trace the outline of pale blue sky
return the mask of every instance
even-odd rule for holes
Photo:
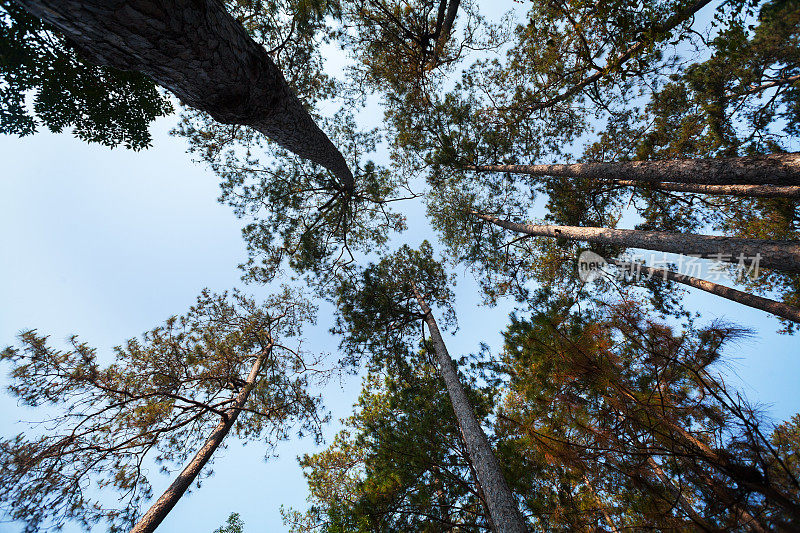
[[[0,346],[8,345],[20,330],[33,327],[49,334],[56,343],[75,333],[107,355],[112,346],[152,328],[171,315],[184,312],[204,286],[220,292],[240,285],[237,264],[245,257],[239,222],[228,207],[217,204],[217,178],[186,156],[184,142],[167,134],[176,118],[160,120],[154,127],[154,148],[139,153],[87,145],[67,134],[41,133],[25,139],[0,136]],[[279,505],[303,507],[307,490],[295,457],[315,449],[311,440],[286,442],[278,448],[279,458],[263,462],[263,448],[256,444],[243,447],[233,441],[214,463],[215,476],[203,482],[203,488],[182,500],[160,528],[159,532],[212,531],[234,510],[242,514],[248,532],[284,530],[279,516]],[[705,321],[720,316],[756,328],[758,336],[729,350],[735,371],[744,381],[743,388],[748,397],[768,405],[773,416],[783,420],[800,410],[800,393],[797,386],[800,367],[797,338],[777,335],[778,322],[765,314],[694,290],[686,301],[691,309],[703,311]],[[463,276],[457,292],[460,330],[449,342],[454,354],[476,351],[482,340],[497,349],[500,331],[507,322],[509,307],[485,308],[478,305],[474,283]],[[348,416],[360,388],[358,377],[325,388],[325,401],[335,419]],[[308,333],[308,349],[336,356],[336,341],[325,333],[331,323],[328,308],[322,307],[319,325]],[[0,434],[6,437],[24,429],[16,420],[36,416],[20,410],[6,394],[0,396]],[[406,239],[414,246],[430,234],[424,221],[414,218]],[[158,494],[170,480],[153,470],[154,493]],[[0,532],[20,531],[18,526],[0,522]],[[263,289],[248,286],[250,292],[263,295]],[[338,425],[332,424],[325,432],[330,437]],[[4,368],[0,385],[8,384]]]

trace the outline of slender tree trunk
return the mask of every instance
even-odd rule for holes
[[[583,479],[592,495],[606,522],[613,533],[620,533],[620,529],[616,526],[614,522],[611,518],[605,506],[598,495],[588,477],[584,473]]]
[[[800,153],[790,153],[726,158],[702,159],[677,159],[654,161],[636,161],[595,163],[518,165],[497,165],[465,166],[466,170],[529,174],[535,176],[546,176],[572,178],[588,178],[602,180],[625,180],[651,183],[672,182],[677,183],[711,185],[730,185],[734,184],[755,185],[800,185]]]
[[[738,95],[745,95],[754,94],[770,88],[775,87],[792,84],[800,81],[800,75],[796,75],[790,77],[777,80],[770,81],[760,85],[752,87],[745,91]]]
[[[589,85],[596,82],[610,74],[648,47],[653,42],[649,37],[636,43],[618,57],[609,61],[606,67],[587,77],[564,92],[546,101],[531,106],[529,110],[533,111],[551,107],[567,99]],[[656,34],[665,34],[689,19],[708,4],[711,0],[695,0],[684,9],[674,14],[665,20],[663,24],[655,26],[649,33]]]
[[[474,215],[505,229],[530,235],[590,242],[594,243],[690,255],[736,264],[743,260],[746,267],[758,257],[758,266],[789,272],[800,272],[800,241],[744,238],[691,234],[673,232],[550,225],[533,225],[516,223],[472,211]]]
[[[663,279],[680,283],[705,291],[753,308],[762,310],[789,320],[800,323],[800,308],[792,306],[773,300],[757,296],[708,281],[665,269],[654,268],[636,263],[627,262],[611,258],[608,262],[627,269],[634,273],[639,272],[646,274],[649,278],[661,276]]]
[[[710,185],[691,183],[680,183],[652,182],[644,186],[657,190],[692,193],[698,194],[762,198],[786,198],[793,199],[800,198],[800,186],[753,185]],[[631,187],[643,186],[641,183],[631,180],[615,180],[613,184]]]
[[[484,494],[490,516],[497,532],[526,532],[527,528],[512,493],[505,480],[486,436],[476,418],[456,372],[437,324],[430,309],[419,292],[414,288],[416,298],[430,332],[439,368],[447,389],[466,448],[473,464],[478,482]]]
[[[353,177],[343,156],[316,124],[267,53],[225,9],[219,0],[13,0],[24,8],[62,32],[90,61],[123,70],[141,72],[179,97],[185,104],[208,113],[219,122],[253,127],[283,147],[330,170],[336,177],[344,190],[351,191],[354,186]]]
[[[672,480],[665,474],[663,470],[653,458],[652,456],[647,456],[648,465],[662,484],[676,501],[680,507],[699,528],[705,531],[712,532],[720,531],[720,528],[713,526],[700,515],[680,488],[675,486]]]
[[[780,507],[796,521],[800,522],[800,503],[794,498],[777,489],[767,480],[757,478],[744,471],[741,466],[733,463],[728,458],[724,457],[696,438],[683,428],[668,420],[664,420],[667,424],[679,437],[685,447],[691,450],[697,450],[699,456],[703,458],[706,462],[734,480],[738,484],[761,494],[767,499]]]
[[[209,461],[232,427],[245,404],[254,386],[261,368],[271,349],[266,349],[259,354],[252,366],[244,386],[235,399],[232,407],[226,410],[225,414],[202,446],[178,476],[133,528],[130,533],[151,533],[157,528],[195,480],[204,466]]]

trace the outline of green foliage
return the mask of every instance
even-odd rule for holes
[[[234,512],[230,514],[227,520],[226,525],[221,526],[214,531],[214,533],[244,533],[244,522],[241,518],[239,514]]]
[[[386,366],[401,374],[409,371],[408,359],[421,341],[423,318],[416,296],[417,291],[431,308],[441,308],[444,325],[454,325],[453,294],[450,288],[451,282],[443,267],[433,256],[433,248],[429,242],[424,241],[416,251],[404,244],[397,252],[365,267],[361,272],[342,278],[333,290],[332,296],[337,304],[338,312],[336,325],[332,331],[344,336],[340,345],[347,364],[358,364],[366,355],[371,368],[382,368]]]
[[[82,140],[111,147],[121,144],[130,149],[138,150],[150,146],[151,138],[147,127],[158,117],[171,113],[172,106],[168,98],[160,93],[154,84],[142,75],[88,64],[64,38],[10,0],[0,2],[0,133],[24,136],[32,134],[43,125],[53,132],[60,132],[66,128],[72,128],[73,134]]]
[[[444,386],[423,352],[414,356],[413,370],[406,376],[371,374],[367,375],[354,415],[344,421],[345,427],[326,450],[316,454],[304,456],[300,461],[309,484],[311,509],[306,513],[284,512],[284,518],[292,531],[326,531],[442,531],[454,527],[466,531],[479,531],[487,526],[487,518],[471,473],[465,449]],[[478,417],[486,417],[489,397],[471,389]]]
[[[35,430],[0,441],[0,485],[4,486],[0,502],[10,518],[26,522],[29,532],[52,526],[60,527],[71,518],[87,529],[103,520],[113,532],[130,527],[140,514],[140,505],[152,495],[143,467],[151,460],[162,465],[165,472],[189,459],[221,419],[231,415],[227,412],[260,355],[265,361],[232,431],[240,438],[265,442],[269,446],[290,436],[292,425],[319,438],[320,398],[310,392],[309,370],[315,363],[287,342],[301,334],[303,323],[313,319],[314,307],[287,289],[259,304],[236,292],[231,296],[203,292],[189,312],[115,349],[115,361],[106,367],[99,363],[94,349],[73,337],[66,352],[48,346],[47,338],[31,330],[20,335],[20,346],[3,350],[1,360],[10,365],[12,381],[9,390],[24,406],[43,406],[55,414],[44,422],[47,431]],[[107,507],[105,496],[114,491],[119,492],[119,501]]]

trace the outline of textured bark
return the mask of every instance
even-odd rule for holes
[[[644,185],[653,189],[666,191],[713,195],[766,198],[786,198],[795,199],[800,198],[800,186],[754,185],[715,185],[659,182],[655,182]],[[643,186],[641,183],[631,180],[615,180],[613,184],[631,187]]]
[[[594,163],[520,165],[499,165],[465,166],[467,170],[528,174],[533,176],[575,177],[605,180],[616,180],[621,179],[651,183],[667,182],[710,185],[730,185],[734,184],[757,185],[800,185],[800,153],[789,153],[726,158],[647,161],[638,161]]]
[[[663,279],[676,282],[699,289],[720,296],[729,300],[785,318],[792,321],[800,323],[800,308],[789,305],[773,300],[754,295],[705,280],[686,275],[666,269],[654,268],[639,264],[634,264],[616,259],[608,259],[609,262],[621,267],[627,267],[652,277],[659,277]]]
[[[744,258],[745,264],[749,266],[754,257],[759,256],[759,266],[787,272],[800,272],[800,241],[756,239],[679,233],[673,232],[567,226],[521,224],[499,219],[493,216],[473,212],[477,217],[509,230],[530,235],[582,241],[603,244],[689,255],[737,264]]]
[[[635,44],[614,60],[610,60],[605,68],[584,79],[564,92],[546,101],[530,106],[531,111],[539,110],[551,107],[567,99],[589,85],[598,81],[613,72],[652,44],[650,39],[645,39]],[[695,0],[684,9],[672,15],[662,24],[651,29],[654,34],[663,34],[668,32],[688,20],[709,3],[711,0]]]
[[[151,533],[157,528],[195,480],[204,466],[209,461],[232,427],[245,404],[253,388],[265,360],[269,354],[269,350],[264,350],[257,357],[251,369],[245,384],[230,408],[225,411],[225,415],[186,467],[133,528],[130,533]]]
[[[447,389],[465,445],[479,484],[485,497],[488,510],[496,532],[526,532],[527,528],[512,493],[505,480],[487,438],[475,416],[470,403],[460,383],[452,361],[431,310],[415,288],[415,295],[431,335],[439,368]]]
[[[267,53],[225,9],[218,0],[13,0],[25,9],[58,29],[91,61],[123,70],[141,72],[179,97],[185,104],[208,113],[219,122],[253,127],[283,147],[330,170],[346,191],[354,189],[353,177],[343,156],[314,122]]]

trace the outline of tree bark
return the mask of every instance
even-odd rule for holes
[[[779,316],[792,321],[800,323],[800,309],[777,301],[747,293],[705,280],[686,275],[667,269],[658,269],[635,263],[627,262],[612,258],[607,261],[621,267],[647,274],[649,278],[661,276],[663,279],[680,283],[717,295],[735,302]]]
[[[758,258],[758,266],[789,272],[800,272],[800,241],[756,239],[679,233],[673,232],[550,225],[535,225],[515,223],[472,211],[474,215],[495,225],[520,233],[536,236],[559,238],[603,244],[691,255],[737,264],[743,259],[746,265]]]
[[[795,199],[800,198],[800,186],[753,185],[713,185],[680,183],[652,182],[643,186],[658,190],[699,194],[763,198],[784,198]],[[632,187],[640,187],[644,185],[632,180],[616,180],[612,182],[616,185]]]
[[[226,410],[225,414],[202,446],[178,476],[132,529],[130,533],[151,533],[157,528],[196,479],[202,469],[211,458],[234,424],[253,389],[259,373],[271,349],[265,349],[257,357],[251,368],[245,384],[234,401],[233,406]]]
[[[439,368],[447,389],[467,451],[475,470],[477,480],[484,494],[491,519],[496,531],[501,532],[526,532],[527,528],[512,493],[505,480],[487,438],[475,416],[470,403],[460,383],[452,361],[431,310],[419,292],[414,288],[416,298],[430,332]]]
[[[649,39],[643,39],[632,46],[617,58],[610,60],[605,68],[582,80],[562,93],[546,101],[535,104],[529,108],[532,112],[551,107],[567,99],[589,85],[598,81],[613,72],[649,46],[653,42]],[[710,2],[710,0],[695,0],[684,9],[672,15],[662,24],[651,29],[653,34],[663,34],[670,31],[693,16]]]
[[[709,185],[800,185],[800,153],[788,153],[726,158],[702,159],[677,159],[654,161],[634,161],[598,163],[516,165],[497,165],[465,166],[466,170],[529,174],[535,176],[543,176],[598,179],[603,180],[617,180],[623,178],[627,180],[654,183],[668,182]]]
[[[141,72],[180,98],[185,104],[208,113],[218,122],[250,126],[266,135],[281,146],[330,170],[346,192],[354,189],[353,177],[343,156],[317,125],[287,83],[283,75],[264,49],[254,41],[218,0],[13,0],[25,9],[61,31],[90,61],[122,70]]]

